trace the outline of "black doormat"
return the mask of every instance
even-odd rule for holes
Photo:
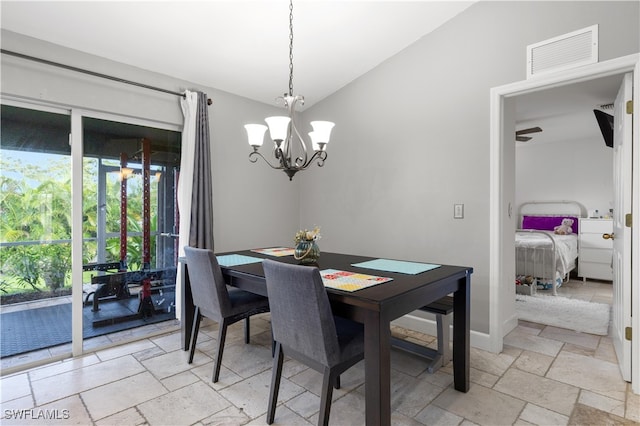
[[[71,342],[71,303],[57,305],[0,314],[0,358],[6,357],[63,344]],[[123,300],[105,301],[100,303],[100,311],[93,313],[91,304],[83,308],[83,338],[89,338],[160,322],[175,319],[175,309],[166,309],[162,312],[155,312],[151,317],[130,319],[122,322],[118,318],[135,316],[139,303],[137,297]],[[174,293],[164,292],[167,299],[175,300]],[[103,326],[94,326],[94,322],[109,323]]]

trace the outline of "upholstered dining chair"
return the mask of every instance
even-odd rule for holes
[[[333,315],[327,294],[317,267],[292,265],[266,259],[263,263],[268,295],[271,309],[271,322],[273,337],[276,344],[267,417],[267,423],[272,424],[274,420],[284,356],[290,357],[323,374],[321,400],[318,425],[328,425],[333,387],[340,388],[339,375],[364,358],[364,329],[362,324]]]
[[[267,298],[262,296],[227,286],[224,280],[221,269],[212,250],[186,247],[185,251],[195,310],[190,346],[189,365],[193,360],[201,318],[204,316],[218,322],[219,326],[217,354],[215,360],[212,380],[214,383],[218,381],[226,336],[227,327],[241,320],[245,319],[245,344],[250,342],[250,316],[269,311],[269,303]]]

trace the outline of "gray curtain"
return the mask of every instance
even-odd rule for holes
[[[198,99],[195,134],[195,151],[193,169],[193,184],[191,206],[191,219],[189,235],[189,246],[204,249],[214,249],[213,221],[213,192],[211,170],[211,158],[210,139],[207,97],[206,93],[198,92]]]

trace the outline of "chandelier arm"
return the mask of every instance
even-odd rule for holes
[[[325,161],[327,157],[327,152],[325,151],[316,151],[312,157],[299,169],[303,170],[307,168],[313,161],[317,160],[317,163],[319,167],[323,167]]]
[[[279,160],[280,166],[275,169],[292,170],[298,170],[297,165],[293,166],[291,164],[290,152],[290,148],[287,148],[288,153],[287,151],[286,156],[281,147],[276,147],[274,150],[274,154],[275,158]]]
[[[289,135],[283,142],[281,146],[275,147],[273,152],[275,157],[280,163],[280,167],[277,168],[286,170],[291,168],[290,162],[291,150],[290,146],[290,142],[291,136]]]
[[[304,97],[297,95],[295,96],[286,96],[285,103],[288,109],[289,117],[291,118],[290,125],[290,138],[287,150],[290,158],[291,150],[291,143],[293,143],[293,139],[296,137],[303,154],[295,159],[294,165],[299,168],[305,168],[304,164],[308,164],[308,152],[307,147],[303,139],[296,126],[295,113],[295,108],[297,101],[304,105]]]
[[[302,155],[296,158],[295,163],[296,167],[304,167],[305,164],[308,164],[308,151],[306,145],[303,140],[295,125],[292,120],[292,126],[293,132],[297,138],[299,144],[302,150]],[[293,140],[293,134],[292,137]]]
[[[258,159],[257,157],[259,157],[263,159],[271,168],[277,170],[281,170],[285,168],[281,165],[279,166],[275,166],[269,161],[258,151],[254,151],[249,154],[249,159],[251,163],[256,163]]]

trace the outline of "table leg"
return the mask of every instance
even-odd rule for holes
[[[193,301],[188,271],[187,264],[183,262],[180,264],[181,284],[181,339],[183,343],[183,350],[185,351],[189,350],[195,308]]]
[[[460,279],[458,289],[454,294],[454,316],[453,321],[454,325],[453,334],[453,354],[454,386],[455,389],[462,392],[468,392],[469,388],[470,361],[470,275],[467,273],[466,277]]]
[[[367,312],[365,323],[365,385],[366,407],[366,425],[390,425],[391,412],[390,403],[390,354],[391,340],[390,323],[382,319],[379,312]]]

